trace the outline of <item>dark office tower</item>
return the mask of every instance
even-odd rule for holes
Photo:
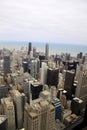
[[[39,98],[39,95],[43,88],[43,85],[39,83],[41,82],[36,81],[32,83],[31,86],[32,99],[33,100]]]
[[[28,55],[30,55],[30,53],[32,50],[32,44],[33,43],[29,42],[28,49]]]
[[[78,61],[72,61],[68,62],[68,70],[75,70],[76,72],[76,68],[79,63]]]
[[[67,92],[68,98],[71,99],[73,91],[73,86],[75,73],[71,71],[66,71],[65,79],[64,88]]]
[[[81,51],[78,55],[77,53],[77,59],[82,59],[83,57],[83,53]]]
[[[79,116],[81,113],[83,106],[83,101],[81,99],[77,98],[73,98],[72,102],[71,103],[71,107],[72,113],[74,113]]]
[[[81,53],[80,51],[80,59],[82,59],[83,55],[82,51]]]
[[[7,130],[7,116],[3,115],[0,115],[0,130]]]
[[[27,61],[23,61],[23,65],[24,73],[27,72],[28,72],[28,62]]]
[[[5,77],[9,72],[10,74],[10,56],[4,56],[4,64],[3,65],[4,69],[4,73]]]
[[[49,52],[49,46],[50,45],[46,44],[45,49],[45,56],[46,60],[48,60]]]
[[[70,54],[66,53],[66,60],[68,60],[68,62],[71,58]]]
[[[50,67],[47,71],[47,84],[49,87],[52,86],[56,86],[57,88],[58,82],[59,69],[58,68],[50,69]]]
[[[42,63],[45,59],[45,56],[43,55],[39,55],[40,64],[40,68]]]

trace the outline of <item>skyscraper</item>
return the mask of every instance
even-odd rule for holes
[[[55,69],[48,68],[47,73],[47,85],[52,86],[56,86],[57,88],[58,82],[59,69],[57,68],[53,68]]]
[[[49,44],[46,44],[45,49],[45,56],[46,60],[48,60],[49,54]]]
[[[40,68],[42,65],[42,63],[45,59],[45,55],[40,54],[39,56],[40,64]]]
[[[55,107],[46,100],[42,100],[38,102],[31,105],[31,106],[27,104],[26,104],[25,108],[25,112],[24,121],[25,130],[55,130]]]
[[[67,92],[68,94],[68,98],[71,98],[73,91],[73,86],[75,73],[71,71],[66,71],[65,78],[64,88]]]
[[[83,101],[80,99],[76,97],[75,99],[74,97],[71,103],[71,107],[72,113],[73,113],[79,116],[80,115],[83,108]]]
[[[77,53],[77,59],[82,59],[83,55],[83,53],[81,51],[78,55]]]
[[[29,42],[28,49],[28,55],[30,55],[30,53],[32,50],[32,44],[33,43]]]
[[[4,56],[4,64],[3,65],[4,69],[4,73],[5,77],[9,72],[10,74],[10,56],[6,56],[8,55]]]
[[[36,49],[37,48],[33,47],[33,57],[36,57]]]
[[[55,109],[55,119],[61,119],[61,112],[62,110],[61,103],[59,99],[56,98],[52,100],[52,104],[54,105]]]
[[[32,77],[38,79],[39,75],[40,63],[39,59],[31,59],[30,62],[30,73]]]
[[[20,93],[18,90],[13,90],[11,91],[14,102],[15,108],[15,113],[16,121],[16,125],[17,129],[19,129],[23,128],[23,123],[24,115],[24,111],[25,99],[25,95]]]
[[[84,62],[87,63],[87,54],[85,54],[85,57],[83,58],[85,58]]]
[[[24,126],[25,130],[40,130],[40,113],[41,109],[39,104],[35,104],[35,107],[34,105],[32,106],[31,106],[28,104],[25,105],[24,118]]]
[[[40,80],[43,85],[46,84],[47,78],[47,71],[48,67],[46,63],[42,62],[41,72],[40,77],[41,75]]]
[[[4,106],[4,113],[8,118],[7,123],[8,121],[8,130],[15,130],[15,112],[13,102],[11,98],[5,98],[4,100],[3,98]]]
[[[32,100],[39,98],[39,95],[42,90],[43,90],[43,85],[39,82],[35,81],[37,82],[32,82],[31,85],[31,90],[32,96]]]
[[[76,90],[76,92],[75,96],[83,100],[84,106],[84,108],[87,103],[87,71],[80,71],[78,82]]]

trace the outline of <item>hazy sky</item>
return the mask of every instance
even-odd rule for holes
[[[49,42],[68,43],[87,44],[87,0],[0,0],[0,40],[19,40],[38,41]]]

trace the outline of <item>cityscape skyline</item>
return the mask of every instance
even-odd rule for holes
[[[80,45],[76,44],[78,45],[70,44],[62,44],[64,43],[60,44],[62,43],[55,44],[57,43],[52,43],[38,42],[33,42],[29,41],[32,43],[32,48],[36,48],[37,52],[43,53],[44,54],[46,50],[45,49],[45,45],[48,44],[49,46],[49,55],[53,55],[57,54],[59,55],[63,53],[67,53],[73,55],[71,56],[75,56],[78,54],[76,53],[83,52],[81,53],[86,54],[87,52],[87,45],[82,45],[82,44]],[[19,51],[20,50],[24,51],[22,50],[27,50],[28,48],[28,43],[30,42],[26,41],[3,41],[1,42],[0,40],[0,49],[6,48],[4,49],[10,49],[12,52],[14,49]]]
[[[15,49],[11,51],[10,49],[0,49],[0,129],[3,130],[37,130],[65,130],[70,129],[75,130],[85,130],[83,129],[79,129],[79,125],[81,125],[81,128],[85,128],[87,125],[85,117],[87,117],[87,112],[86,114],[87,106],[87,54],[84,55],[82,52],[77,53],[76,57],[72,57],[70,53],[62,53],[59,55],[55,54],[53,55],[49,55],[49,45],[47,42],[44,47],[45,51],[43,52],[37,51],[37,47],[33,47],[32,41],[27,44],[27,48],[23,49],[23,47],[19,49],[21,50],[16,51]],[[56,44],[56,46],[53,44],[54,47],[58,47]],[[17,46],[17,43],[14,45]],[[69,44],[68,47],[70,49]]]
[[[47,0],[42,1],[38,0],[31,0],[29,1],[27,0],[26,3],[22,0],[17,1],[7,0],[9,1],[3,0],[5,1],[0,1],[0,40],[14,41],[17,40],[27,41],[46,42],[58,43],[77,44],[83,44],[87,45],[87,17],[86,13],[87,11],[86,4],[87,6],[87,1],[85,0],[80,0],[74,1],[76,0],[71,1],[67,0],[66,1],[62,0],[63,1],[55,0]]]

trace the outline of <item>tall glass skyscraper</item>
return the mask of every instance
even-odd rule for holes
[[[28,55],[30,55],[30,53],[32,50],[32,44],[33,43],[29,42],[28,49]]]
[[[45,49],[45,56],[46,60],[48,60],[49,52],[49,44],[46,44]]]

